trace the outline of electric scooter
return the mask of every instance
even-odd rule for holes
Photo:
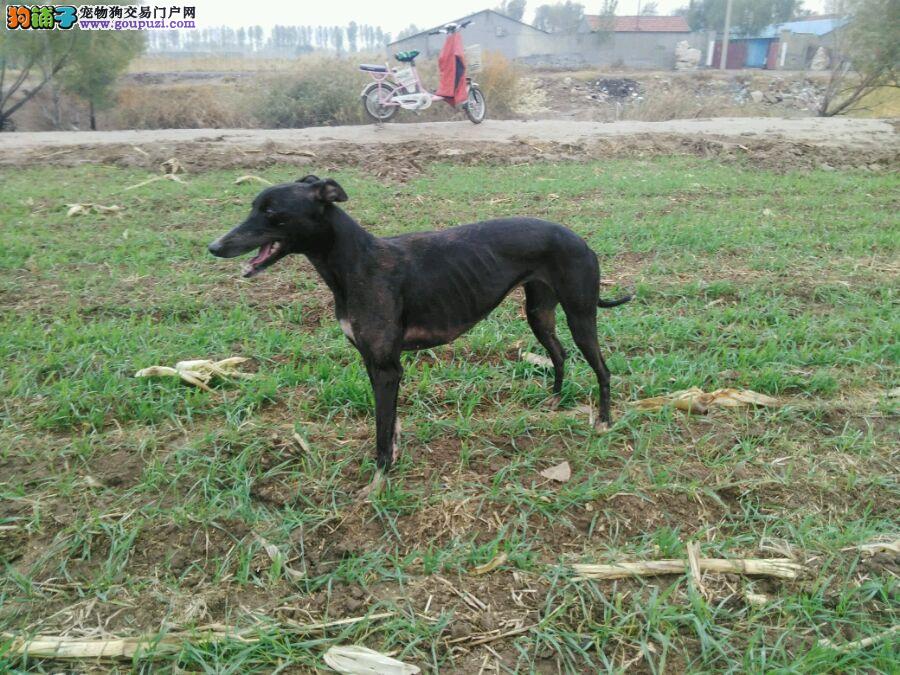
[[[415,58],[420,54],[417,49],[397,53],[393,57],[406,66],[392,69],[389,65],[361,64],[359,69],[370,74],[374,81],[362,89],[361,98],[366,114],[377,122],[384,122],[393,118],[400,109],[419,111],[429,108],[433,102],[447,99],[432,92],[424,87],[415,65]],[[480,47],[466,50],[468,97],[460,106],[471,122],[479,124],[486,118],[486,101],[482,91],[468,74],[480,70]],[[466,21],[459,24],[450,23],[430,33],[451,35],[463,29],[473,22]]]

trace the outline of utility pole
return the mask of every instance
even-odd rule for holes
[[[721,70],[726,70],[727,56],[729,42],[729,37],[732,12],[732,6],[733,0],[727,0],[726,12],[725,19],[719,68]]]

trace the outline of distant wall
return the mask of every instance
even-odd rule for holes
[[[464,45],[481,45],[483,49],[498,52],[510,59],[518,59],[521,55],[545,52],[551,49],[550,44],[556,37],[494,13],[482,13],[473,18],[473,23],[462,31]],[[443,34],[437,35],[422,34],[394,42],[388,49],[394,53],[414,49],[419,50],[423,57],[433,58],[438,56],[447,37]]]
[[[547,52],[521,56],[518,60],[529,65],[556,67],[624,65],[628,67],[665,70],[675,69],[675,48],[678,42],[685,41],[705,54],[707,47],[707,37],[705,33],[649,33],[578,33],[566,35],[555,35]]]
[[[779,36],[784,54],[784,62],[781,64],[781,53],[779,53],[779,69],[790,70],[803,70],[808,68],[814,54],[820,46],[825,47],[830,53],[834,52],[838,30],[822,36],[808,34],[794,33],[786,30],[781,32]]]
[[[548,34],[490,11],[476,15],[472,24],[462,32],[465,45],[479,44],[485,50],[501,53],[508,58],[530,65],[548,67],[569,67],[622,65],[633,68],[668,70],[675,68],[675,48],[678,42],[687,41],[691,47],[699,48],[704,55],[700,63],[705,63],[708,40],[708,33],[663,33],[659,32],[631,33],[590,33],[584,32]],[[392,53],[414,49],[426,58],[436,58],[443,46],[446,36],[421,34],[398,41],[388,47]]]

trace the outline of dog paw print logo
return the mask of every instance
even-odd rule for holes
[[[7,5],[6,27],[8,30],[21,29],[51,30],[56,29],[67,30],[72,28],[78,20],[75,6],[43,6]]]

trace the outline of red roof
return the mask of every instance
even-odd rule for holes
[[[617,32],[690,32],[690,28],[685,17],[681,16],[614,16],[612,31]],[[584,15],[592,32],[608,29],[608,18],[598,15]]]

